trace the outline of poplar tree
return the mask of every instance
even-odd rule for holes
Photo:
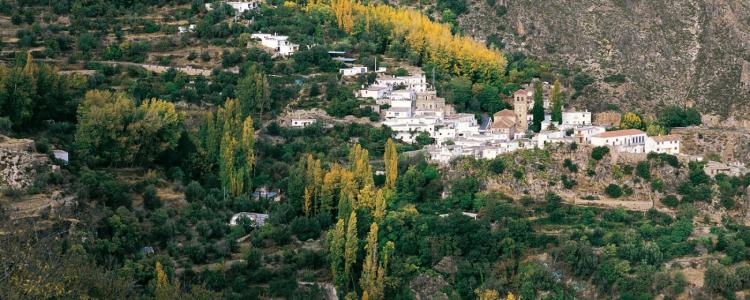
[[[353,278],[352,269],[357,260],[359,244],[359,240],[357,234],[357,215],[353,209],[349,217],[346,234],[346,240],[344,250],[344,270],[345,278],[347,285]]]
[[[531,126],[533,131],[537,132],[541,131],[541,124],[544,119],[543,94],[541,83],[537,81],[534,87],[534,101],[532,109],[533,121]]]
[[[331,264],[331,272],[333,275],[334,282],[336,286],[341,287],[345,284],[344,261],[345,233],[345,219],[339,218],[332,231],[330,231],[328,236],[329,256],[329,260]]]
[[[562,123],[562,110],[563,104],[562,98],[560,94],[560,82],[557,78],[554,83],[553,88],[551,94],[551,99],[552,107],[551,120],[560,124]]]
[[[311,190],[307,187],[305,187],[304,190],[304,207],[303,207],[305,215],[309,217],[312,213],[313,208],[312,207],[312,190]]]
[[[241,107],[241,116],[246,117],[250,115],[256,115],[258,120],[262,120],[262,115],[265,110],[269,109],[270,103],[270,98],[269,85],[266,76],[256,65],[252,65],[248,70],[246,75],[238,81],[237,94]]]
[[[320,207],[321,211],[327,212],[331,213],[335,201],[340,189],[339,182],[340,180],[341,170],[339,165],[334,165],[324,176],[321,188],[320,197]]]
[[[383,299],[385,267],[378,262],[378,226],[376,223],[372,223],[367,238],[365,247],[366,255],[363,263],[363,267],[360,279],[360,285],[362,289],[371,299],[378,300]]]
[[[385,187],[389,189],[395,189],[396,181],[398,174],[398,155],[395,143],[389,138],[386,143],[385,151],[384,155],[385,173],[386,176]]]
[[[376,192],[374,201],[375,203],[375,207],[373,213],[373,218],[374,216],[376,222],[381,222],[385,216],[387,207],[385,193],[383,189],[381,189]]]

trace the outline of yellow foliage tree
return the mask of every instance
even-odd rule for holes
[[[397,176],[398,176],[398,153],[396,149],[396,146],[392,139],[389,138],[386,143],[385,151],[384,155],[385,173],[386,176],[385,187],[389,189],[395,189]]]
[[[643,127],[643,122],[641,118],[641,117],[634,113],[630,112],[624,114],[621,120],[620,124],[620,128],[625,129],[639,129]]]
[[[378,23],[390,29],[394,39],[403,40],[410,49],[445,72],[451,73],[458,76],[466,76],[474,80],[492,81],[499,79],[504,72],[506,61],[500,51],[488,48],[471,38],[452,34],[450,26],[432,21],[427,16],[416,10],[408,8],[396,7],[384,4],[368,5],[360,3],[354,0],[332,0],[330,6],[337,20],[338,26],[348,33],[352,33],[355,18],[363,18],[365,24]]]

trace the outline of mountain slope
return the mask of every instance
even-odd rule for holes
[[[505,51],[523,51],[547,60],[579,67],[600,79],[598,83],[589,87],[582,97],[575,99],[594,109],[604,109],[608,103],[619,104],[622,109],[634,109],[646,112],[665,103],[694,104],[704,112],[729,117],[747,118],[750,114],[750,2],[743,0],[686,0],[664,1],[616,0],[569,0],[547,1],[541,6],[538,1],[525,0],[509,1],[498,0],[493,9],[486,1],[474,1],[459,22],[466,33],[480,39],[496,34],[505,41]],[[611,85],[600,80],[606,76],[624,74],[628,80],[624,83]],[[501,16],[495,13],[497,7],[503,5],[507,8],[507,13]]]

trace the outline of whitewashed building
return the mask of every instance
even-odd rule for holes
[[[291,127],[295,127],[300,128],[309,126],[317,122],[317,120],[316,119],[304,118],[295,118],[291,120]]]
[[[368,68],[365,66],[355,66],[353,67],[340,69],[339,72],[342,76],[346,77],[355,76],[362,74],[364,74],[368,72]]]
[[[581,127],[575,127],[572,136],[575,142],[583,144],[584,143],[591,143],[591,137],[602,133],[606,132],[606,128],[601,126],[585,126]]]
[[[391,88],[386,86],[380,86],[372,85],[365,88],[361,89],[357,92],[356,96],[362,98],[371,98],[376,100],[385,98],[391,90]]]
[[[647,153],[651,152],[660,153],[664,153],[674,155],[680,154],[680,145],[681,137],[678,135],[664,135],[662,136],[655,136],[647,138],[645,144],[645,150]]]
[[[299,45],[290,42],[288,36],[273,34],[259,33],[255,33],[250,36],[254,39],[260,40],[261,44],[266,47],[272,49],[282,56],[289,56],[299,50]]]
[[[634,129],[628,129],[624,130],[621,130],[605,132],[592,136],[590,140],[592,145],[597,146],[609,146],[620,152],[639,153],[645,153],[645,145],[647,137],[646,133],[640,130]]]
[[[583,111],[585,112],[568,111],[570,112],[562,112],[562,125],[582,126],[586,126],[591,125],[592,116],[591,112]]]
[[[241,15],[245,12],[251,10],[257,9],[259,6],[259,1],[232,1],[228,2],[222,2],[230,6],[235,10],[237,15]],[[213,10],[213,3],[206,3],[205,6],[208,11]]]

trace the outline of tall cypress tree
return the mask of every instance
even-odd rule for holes
[[[541,83],[537,81],[534,88],[534,103],[532,109],[533,121],[531,126],[533,131],[537,132],[541,131],[541,124],[544,119],[543,94]]]

